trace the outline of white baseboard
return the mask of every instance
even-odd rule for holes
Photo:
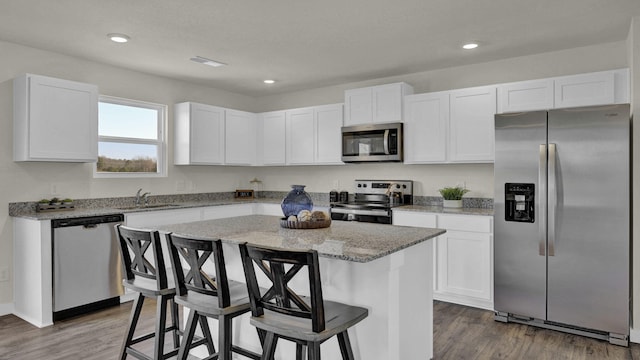
[[[482,299],[475,299],[470,297],[462,296],[458,296],[454,294],[449,294],[434,292],[433,295],[433,299],[435,300],[447,302],[465,306],[473,307],[493,311],[494,307],[493,301],[486,300]]]
[[[640,344],[640,329],[637,329],[631,328],[630,331],[629,341],[633,343],[637,343]]]
[[[7,303],[5,304],[0,304],[0,316],[8,315],[13,313],[14,309],[13,303]]]

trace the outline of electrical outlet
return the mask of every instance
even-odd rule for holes
[[[9,270],[7,266],[0,268],[0,282],[4,282],[9,281]]]
[[[58,183],[51,183],[50,186],[50,191],[51,195],[55,195],[55,196],[59,195]]]
[[[334,180],[333,183],[333,189],[335,190],[339,190],[340,186],[340,181],[338,180]]]

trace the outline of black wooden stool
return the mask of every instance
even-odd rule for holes
[[[120,352],[120,359],[124,360],[129,355],[146,360],[161,360],[177,355],[180,342],[179,319],[177,304],[173,300],[176,292],[172,277],[168,278],[164,260],[158,231],[135,229],[116,224],[115,228],[118,235],[123,268],[123,286],[138,293],[133,305],[128,328]],[[145,298],[156,298],[157,305],[155,331],[133,338]],[[153,356],[149,356],[132,347],[134,345],[154,337],[154,347]],[[165,334],[169,332],[173,333],[173,349],[165,354],[164,350]],[[171,325],[166,327],[167,307],[171,302]],[[204,342],[200,339],[191,345],[196,347]]]
[[[252,313],[251,324],[266,332],[262,359],[272,360],[278,339],[281,338],[296,342],[296,360],[302,360],[303,348],[307,346],[308,360],[320,360],[320,344],[336,334],[343,360],[354,360],[347,329],[368,316],[368,310],[364,308],[323,300],[318,259],[316,250],[302,251],[294,251],[255,246],[244,243],[239,246],[249,292]],[[300,296],[287,285],[302,268],[308,269],[309,296]],[[254,264],[265,274],[273,286],[266,292],[259,290]]]
[[[249,301],[246,284],[240,282],[228,280],[221,241],[186,237],[174,234],[166,234],[167,242],[170,251],[172,267],[176,285],[176,291],[175,302],[190,309],[184,335],[177,359],[182,360],[187,359],[189,348],[187,344],[191,344],[197,323],[200,323],[207,345],[210,356],[204,359],[232,360],[232,351],[250,358],[260,360],[260,355],[232,344],[232,319],[250,311]],[[208,326],[207,317],[218,319],[218,340],[219,352],[216,353]],[[208,275],[202,268],[208,259],[212,259],[215,270],[215,276]]]

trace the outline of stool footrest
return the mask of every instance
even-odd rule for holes
[[[152,333],[145,334],[135,338],[131,340],[130,345],[133,345],[138,343],[152,338],[155,336],[155,332],[150,332]],[[171,331],[177,330],[179,329],[175,326],[170,326],[165,329],[165,333],[167,333]],[[177,333],[182,336],[181,331]]]
[[[252,359],[259,360],[261,359],[261,354],[256,353],[238,346],[232,345],[232,351],[239,354]]]

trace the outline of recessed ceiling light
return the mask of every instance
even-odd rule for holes
[[[275,82],[275,80],[268,79],[263,81],[265,84],[274,84]]]
[[[477,48],[479,45],[476,43],[467,43],[462,46],[464,50],[469,50]]]
[[[124,34],[112,33],[111,33],[107,35],[112,41],[119,43],[125,43],[129,41],[130,39],[130,37]]]
[[[195,57],[189,59],[192,61],[211,66],[215,67],[226,66],[227,64],[210,59],[199,56],[195,56]]]

